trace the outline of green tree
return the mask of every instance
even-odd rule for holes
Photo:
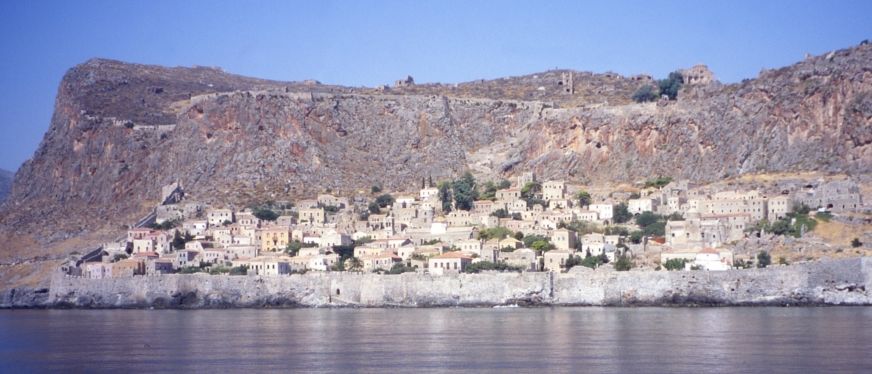
[[[657,88],[651,85],[647,84],[639,88],[632,96],[633,100],[638,103],[645,102],[649,102],[656,101],[658,97],[658,93]]]
[[[492,239],[496,239],[500,240],[504,239],[510,235],[512,235],[512,231],[504,227],[493,227],[484,229],[479,232],[479,238],[486,241]]]
[[[368,205],[368,209],[369,213],[374,214],[379,214],[380,212],[380,208],[378,203],[376,202],[372,202]]]
[[[675,100],[677,97],[679,91],[683,84],[683,75],[679,72],[676,71],[669,74],[667,78],[659,81],[658,82],[659,93],[662,95],[666,95],[670,100]]]
[[[667,185],[672,182],[673,178],[666,176],[659,176],[659,177],[652,179],[647,180],[645,183],[645,187],[648,188],[654,187],[657,188],[661,188]]]
[[[279,216],[277,213],[270,209],[266,208],[256,208],[253,212],[254,216],[261,220],[268,221],[275,221]]]
[[[576,198],[579,204],[579,206],[587,206],[591,204],[592,200],[592,198],[590,194],[586,191],[580,191],[576,193]]]
[[[497,190],[497,186],[491,181],[486,181],[482,187],[482,191],[480,193],[479,198],[482,200],[490,200],[492,201],[496,199],[495,195]]]
[[[494,216],[498,218],[508,218],[509,216],[509,214],[506,209],[501,208],[499,209],[498,209],[492,213],[491,212],[491,216]]]
[[[635,219],[636,224],[643,228],[649,225],[656,223],[661,217],[649,211],[645,211],[638,215]]]
[[[399,274],[409,272],[414,272],[416,271],[414,267],[408,266],[403,262],[398,262],[400,263],[395,263],[392,267],[388,272],[388,274]]]
[[[508,265],[502,262],[498,262],[496,263],[488,261],[482,261],[470,264],[463,272],[470,273],[478,273],[482,271],[499,271],[503,272],[508,271],[520,272],[522,270],[520,267],[516,267]]]
[[[567,271],[576,266],[581,265],[583,260],[580,256],[576,255],[570,255],[568,259],[565,261],[564,266]]]
[[[633,216],[629,211],[627,206],[625,203],[621,203],[617,205],[616,204],[613,215],[613,219],[615,223],[624,223],[629,221]]]
[[[765,251],[761,251],[756,255],[757,261],[757,267],[760,268],[765,268],[769,265],[771,264],[771,257],[769,253]]]
[[[379,193],[383,190],[382,189],[381,187],[377,185],[373,185],[371,188],[371,193],[374,194]]]
[[[394,205],[395,200],[393,196],[389,194],[382,194],[376,198],[376,202],[380,208],[384,208],[390,205]]]
[[[452,190],[456,209],[463,210],[471,210],[473,206],[473,202],[477,199],[478,195],[475,180],[471,173],[467,172],[459,179],[452,182]]]
[[[348,263],[348,267],[350,271],[361,271],[363,268],[363,262],[357,257],[352,257],[347,261],[346,262]]]
[[[631,269],[634,265],[632,260],[629,256],[622,254],[616,258],[614,265],[615,270],[620,271],[627,271]]]
[[[500,190],[507,189],[511,187],[511,182],[507,180],[504,179],[500,181],[497,187],[499,191]]]
[[[663,267],[668,270],[683,270],[687,261],[686,259],[678,258],[672,258],[674,259],[670,259],[663,263]]]
[[[640,244],[644,236],[643,232],[639,230],[635,230],[629,234],[629,240],[634,244]]]
[[[438,186],[438,196],[442,203],[442,208],[443,212],[447,213],[452,210],[452,206],[451,201],[452,201],[451,192],[451,184],[446,181],[441,181]]]

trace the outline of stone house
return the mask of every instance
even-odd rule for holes
[[[113,265],[112,263],[94,262],[86,262],[83,266],[83,276],[90,279],[101,279],[108,278],[112,277],[112,271]]]
[[[799,204],[804,204],[813,209],[822,208],[833,211],[845,211],[856,210],[862,207],[862,199],[858,185],[854,182],[849,180],[839,181],[821,182],[814,188],[807,188],[795,194],[794,201]]]
[[[543,199],[547,201],[556,200],[561,200],[565,199],[566,186],[565,182],[561,181],[547,181],[542,184],[542,189]]]
[[[354,257],[363,258],[361,257],[373,256],[378,255],[386,251],[386,248],[379,247],[375,246],[363,245],[355,247],[353,253]]]
[[[767,214],[767,218],[770,222],[786,217],[788,213],[792,212],[792,203],[790,200],[789,196],[781,195],[768,199],[767,209],[768,208]]]
[[[509,188],[507,189],[497,190],[495,193],[495,197],[497,201],[502,201],[504,202],[517,200],[521,198],[521,188]]]
[[[581,210],[577,212],[577,218],[579,221],[590,222],[596,222],[600,220],[598,213],[595,211],[585,210]]]
[[[132,228],[127,231],[127,243],[131,243],[135,240],[139,239],[143,239],[154,230],[147,228]]]
[[[229,209],[211,209],[207,214],[207,221],[209,225],[216,226],[220,226],[227,222],[233,222],[233,211]]]
[[[252,245],[231,245],[227,247],[226,246],[225,251],[227,258],[232,259],[241,259],[252,258],[257,257],[258,253],[256,247]]]
[[[474,222],[474,221],[470,212],[462,210],[456,210],[451,212],[446,215],[446,220],[450,226],[471,226]]]
[[[248,274],[253,275],[272,276],[289,274],[291,271],[291,265],[286,261],[281,259],[270,257],[259,257],[245,261],[240,261],[239,264],[248,266]],[[235,262],[234,266],[239,266]]]
[[[601,203],[599,204],[589,204],[588,210],[598,213],[597,214],[598,219],[603,220],[612,220],[614,212],[614,208],[612,204]]]
[[[261,240],[260,251],[281,251],[285,249],[290,242],[290,231],[288,227],[274,226],[259,229]]]
[[[153,240],[144,238],[142,239],[137,239],[133,240],[133,253],[148,252],[154,252],[155,250]]]
[[[535,177],[533,173],[534,172],[526,172],[519,174],[517,177],[517,186],[522,187],[529,183],[532,183],[536,181]]]
[[[145,274],[149,275],[153,275],[168,274],[173,273],[174,269],[174,261],[169,258],[158,258],[146,262],[146,269]]]
[[[472,262],[473,258],[468,254],[458,251],[454,252],[447,252],[437,256],[431,257],[428,262],[428,270],[430,274],[437,275],[442,275],[450,273],[459,273],[464,271]]]
[[[562,250],[558,249],[545,252],[543,256],[544,258],[544,271],[560,272],[566,266],[566,262],[573,254],[573,252],[566,250]]]
[[[538,262],[536,254],[534,250],[527,248],[520,248],[510,252],[499,252],[499,260],[510,266],[518,267],[525,271],[538,271]]]
[[[112,269],[112,277],[131,277],[135,275],[142,275],[146,274],[146,260],[142,258],[129,258],[114,263]]]
[[[632,199],[628,200],[628,209],[629,213],[636,215],[647,211],[653,213],[656,207],[655,200],[648,198],[640,198],[638,199]]]
[[[400,257],[392,253],[381,253],[379,254],[371,255],[359,257],[359,258],[363,265],[363,272],[372,272],[377,270],[388,271],[397,263],[403,261]]]
[[[574,252],[576,248],[577,244],[577,234],[575,231],[564,229],[553,230],[553,232],[551,235],[551,241],[557,249],[568,250]]]
[[[316,225],[324,224],[326,221],[326,214],[323,208],[315,207],[317,208],[303,208],[299,209],[298,220],[302,223],[304,222]]]
[[[239,225],[246,226],[252,226],[256,227],[260,225],[260,221],[253,213],[249,212],[241,212],[236,215],[236,221]]]
[[[499,241],[499,247],[500,249],[507,248],[512,248],[517,249],[523,247],[523,242],[512,237],[508,237]]]

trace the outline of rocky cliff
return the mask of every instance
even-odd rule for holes
[[[0,201],[3,201],[9,193],[11,189],[14,173],[9,171],[0,169]]]
[[[51,125],[34,156],[19,169],[10,196],[0,209],[0,235],[29,238],[39,244],[3,248],[3,254],[41,254],[46,243],[83,235],[97,227],[117,228],[143,214],[158,199],[161,186],[178,179],[197,199],[235,203],[295,197],[328,189],[345,193],[377,184],[393,189],[414,188],[422,176],[449,177],[469,169],[484,177],[509,177],[522,170],[534,170],[541,178],[563,178],[580,182],[629,181],[660,174],[706,181],[748,172],[813,170],[829,172],[870,173],[872,161],[872,45],[863,45],[804,60],[789,67],[762,72],[758,78],[731,85],[709,84],[684,90],[676,102],[635,104],[627,98],[649,79],[608,74],[575,73],[572,93],[566,92],[565,71],[455,85],[421,85],[378,90],[324,85],[316,82],[284,83],[235,76],[213,68],[165,68],[94,59],[70,70],[61,81]]]
[[[95,280],[58,274],[53,277],[50,288],[9,290],[0,294],[0,307],[52,307],[107,308],[151,307],[164,308],[295,307],[430,307],[516,305],[680,306],[709,305],[729,306],[736,305],[872,305],[872,258],[855,258],[775,268],[725,271],[638,272],[588,271],[564,273],[502,273],[437,276],[413,274],[389,275],[342,273],[311,273],[287,276],[235,276],[187,275],[143,276]]]

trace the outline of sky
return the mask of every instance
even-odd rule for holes
[[[297,1],[138,1],[128,0],[98,1],[2,0],[0,8],[0,168],[14,170],[32,156],[49,125],[58,85],[66,70],[93,57],[170,66],[216,66],[241,75],[287,81],[313,79],[326,83],[354,86],[376,86],[410,75],[418,82],[452,83],[533,73],[557,67],[596,72],[611,71],[626,75],[644,73],[663,78],[671,71],[701,63],[707,64],[719,80],[729,83],[755,77],[762,69],[784,66],[801,60],[806,53],[818,54],[859,44],[863,39],[872,39],[872,0],[849,1],[650,1],[414,1],[319,0]]]

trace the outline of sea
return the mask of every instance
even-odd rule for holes
[[[58,372],[86,373],[103,372],[160,372],[247,373],[276,372],[387,373],[398,372],[623,373],[872,373],[872,307],[599,308],[593,307],[503,308],[343,309],[130,310],[0,310],[0,373]]]

